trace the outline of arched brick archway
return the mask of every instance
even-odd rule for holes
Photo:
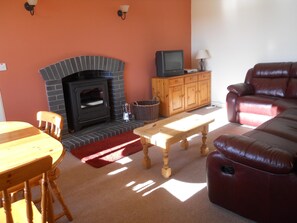
[[[62,82],[62,78],[84,70],[100,70],[102,77],[106,77],[109,78],[109,88],[111,112],[112,119],[122,119],[122,105],[126,102],[124,88],[124,81],[123,74],[125,63],[122,61],[117,59],[100,56],[79,56],[77,57],[69,58],[43,68],[39,71],[45,81],[46,91],[48,102],[49,110],[61,114],[64,118],[64,132],[68,131],[66,111],[65,106],[63,89]]]

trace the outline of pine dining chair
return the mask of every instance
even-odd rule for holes
[[[47,111],[38,111],[36,117],[36,118],[38,122],[38,128],[48,134],[60,141],[61,141],[62,136],[63,124],[64,124],[62,116],[56,113]]]
[[[52,156],[46,156],[8,169],[4,170],[0,172],[0,190],[2,194],[3,205],[0,209],[0,222],[4,222],[8,223],[19,222],[25,223],[26,222],[40,222],[44,223],[46,222],[51,223],[54,221],[53,217],[51,195],[49,192],[48,183],[48,177],[47,173],[52,167]],[[41,186],[41,211],[39,211],[32,201],[31,185],[28,180],[41,175],[42,175]],[[9,193],[9,189],[20,184],[24,184],[24,198],[12,203],[11,198]]]
[[[46,133],[50,135],[54,138],[60,141],[61,141],[62,136],[63,124],[64,121],[62,116],[56,113],[47,111],[39,111],[36,116],[38,123],[38,128]],[[60,173],[60,169],[58,168],[58,164],[62,161],[64,157],[66,152],[64,148],[64,151],[62,155],[58,161],[54,165],[49,173],[49,182],[52,190],[55,196],[61,205],[61,206],[63,210],[62,212],[54,216],[55,220],[59,219],[65,215],[69,221],[70,221],[74,220],[63,198],[60,190],[55,180],[59,177]]]

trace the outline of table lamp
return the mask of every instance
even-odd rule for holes
[[[200,66],[200,70],[198,71],[203,71],[207,70],[205,68],[205,59],[209,58],[210,56],[208,50],[199,50],[196,56],[197,57],[195,58],[200,60],[199,64]]]

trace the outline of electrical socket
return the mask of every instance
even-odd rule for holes
[[[7,69],[6,64],[4,63],[0,63],[0,71],[6,71]]]

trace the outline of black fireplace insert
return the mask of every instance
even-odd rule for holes
[[[78,131],[85,126],[89,126],[96,123],[110,120],[110,109],[109,102],[108,89],[107,78],[97,77],[93,72],[87,76],[85,71],[83,74],[80,73],[62,80],[63,84],[64,98],[65,102],[68,125],[68,131],[71,133]]]

